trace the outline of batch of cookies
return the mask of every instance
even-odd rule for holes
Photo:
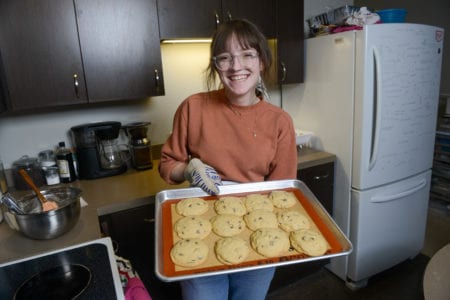
[[[227,265],[232,265],[244,262],[252,250],[265,257],[279,257],[291,250],[311,256],[319,256],[325,254],[328,249],[328,244],[320,232],[312,226],[311,222],[305,213],[292,208],[299,203],[294,193],[280,190],[265,194],[250,194],[246,196],[223,196],[215,200],[207,201],[201,198],[188,198],[180,200],[175,206],[176,213],[180,216],[173,225],[173,230],[178,239],[170,251],[170,256],[174,264],[183,267],[192,268],[200,265],[205,262],[210,252],[210,246],[205,242],[205,238],[212,234],[218,235],[219,239],[215,241],[213,248],[215,256],[220,263]],[[213,202],[214,216],[210,218],[204,216],[209,211],[211,202]],[[251,233],[247,239],[239,235],[247,228]]]

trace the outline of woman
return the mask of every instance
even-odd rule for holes
[[[296,178],[297,158],[294,127],[290,116],[281,109],[266,101],[267,95],[261,76],[271,67],[271,53],[265,38],[252,23],[245,20],[234,20],[220,25],[214,35],[211,45],[211,60],[207,70],[208,92],[192,95],[181,103],[175,114],[172,133],[163,147],[159,168],[162,178],[169,183],[176,184],[188,179],[192,185],[199,186],[211,194],[217,194],[222,180],[243,183]],[[237,299],[256,300],[265,299],[275,268],[265,268],[260,270],[197,278],[181,282],[184,299]],[[218,75],[222,87],[217,90],[211,90]]]

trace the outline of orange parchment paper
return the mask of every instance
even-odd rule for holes
[[[175,207],[176,203],[183,199],[174,199],[162,202],[162,219],[163,267],[165,275],[169,277],[212,272],[223,270],[237,269],[245,267],[267,265],[285,261],[301,260],[309,257],[308,256],[295,250],[291,247],[291,249],[279,257],[268,258],[261,255],[254,251],[250,246],[249,238],[252,231],[247,228],[237,236],[247,240],[250,248],[250,254],[243,263],[235,265],[225,265],[218,261],[215,256],[214,247],[215,242],[221,238],[212,231],[204,240],[210,248],[207,260],[199,266],[188,268],[182,267],[174,264],[170,257],[170,250],[179,238],[172,228],[176,221],[183,217],[176,213]],[[299,201],[290,210],[296,210],[304,213],[310,218],[311,228],[320,231],[328,243],[328,250],[326,254],[338,253],[343,250],[340,243],[326,223],[322,219],[322,218],[315,208],[300,190],[293,188],[281,189],[281,190],[293,192]],[[219,198],[214,196],[201,197],[209,203],[209,210],[200,217],[210,220],[215,214],[214,207],[214,201]],[[252,193],[242,193],[229,195],[243,197]],[[258,194],[268,194],[272,191],[266,191]],[[274,208],[275,213],[283,209]],[[228,195],[219,195],[223,197]]]

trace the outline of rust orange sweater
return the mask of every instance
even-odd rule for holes
[[[173,124],[173,132],[163,146],[159,168],[160,175],[168,183],[175,183],[170,178],[170,172],[178,162],[189,162],[190,156],[196,157],[216,169],[222,179],[239,182],[255,182],[267,180],[290,179],[296,179],[297,161],[295,134],[292,120],[288,114],[280,108],[266,101],[260,101],[254,105],[244,107],[231,105],[226,98],[223,89],[206,93],[201,93],[190,96],[181,103],[175,114]]]

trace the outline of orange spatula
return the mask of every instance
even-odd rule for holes
[[[24,169],[20,169],[19,172],[20,174],[26,182],[36,194],[39,199],[41,202],[42,206],[42,210],[45,211],[53,210],[58,208],[58,206],[56,202],[47,200],[42,194],[39,189],[35,184],[33,180]]]

